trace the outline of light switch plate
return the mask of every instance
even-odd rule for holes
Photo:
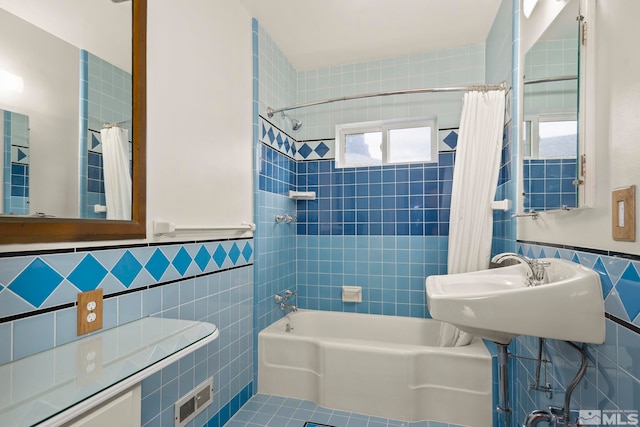
[[[101,329],[103,326],[103,289],[95,289],[97,290],[80,293],[78,295],[77,318],[77,335],[79,336]],[[95,314],[95,318],[96,319],[90,322],[88,318],[90,314]]]
[[[614,190],[612,193],[612,236],[615,241],[622,241],[635,242],[635,216],[636,212],[635,203],[635,184],[631,186]]]

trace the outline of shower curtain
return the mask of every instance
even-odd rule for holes
[[[101,129],[101,137],[103,156],[103,163],[105,194],[107,210],[107,219],[120,220],[131,220],[131,203],[132,197],[130,167],[129,164],[129,152],[128,131],[119,127],[115,127]]]
[[[488,268],[492,241],[493,221],[493,212],[489,204],[494,200],[498,181],[503,135],[505,103],[505,91],[479,92],[475,91],[466,93],[464,97],[454,171],[451,201],[448,258],[448,274],[469,272]],[[444,334],[444,339],[455,345],[463,345],[471,340],[472,336],[447,325],[448,332]]]

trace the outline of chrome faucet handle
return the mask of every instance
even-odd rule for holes
[[[297,293],[294,289],[294,291],[289,290],[285,290],[284,295],[285,293],[285,297],[296,296],[297,294]]]
[[[533,259],[530,263],[532,274],[532,286],[540,285],[544,283],[546,274],[546,268],[550,266],[551,262],[540,259]]]
[[[531,262],[532,266],[539,266],[545,268],[551,266],[551,262],[543,259],[532,259]]]

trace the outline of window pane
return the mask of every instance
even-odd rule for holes
[[[577,121],[547,121],[539,123],[539,147],[538,158],[575,158],[577,154]]]
[[[431,127],[419,127],[415,128],[395,129],[389,130],[389,163],[395,163],[420,162],[425,162],[432,161],[431,156]]]
[[[368,133],[350,134],[345,135],[345,167],[368,166],[382,165],[382,153],[381,149],[382,139],[382,132],[372,132]]]

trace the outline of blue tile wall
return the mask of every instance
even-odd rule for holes
[[[281,317],[283,313],[274,301],[274,295],[287,289],[296,290],[296,263],[295,259],[296,237],[295,223],[275,222],[275,215],[295,215],[295,202],[287,197],[289,190],[295,190],[295,158],[297,151],[294,138],[287,133],[291,130],[278,114],[268,119],[258,116],[269,106],[294,104],[296,94],[296,70],[269,36],[254,18],[252,26],[253,68],[253,138],[255,151],[254,164],[254,212],[257,228],[254,235],[256,252],[254,270],[256,279],[254,289],[254,358],[257,359],[257,335],[259,331]],[[257,363],[254,368],[254,380],[257,388]]]
[[[296,164],[295,160],[280,152],[260,142],[259,147],[259,190],[282,195],[288,195],[289,190],[295,190],[296,186]]]
[[[296,231],[300,235],[324,235],[447,236],[448,230],[454,158],[454,152],[439,153],[438,164],[430,163],[374,167],[337,169],[333,160],[299,162],[297,172],[297,191],[314,191],[317,196],[316,200],[298,200],[297,205],[298,222]]]
[[[640,324],[640,300],[637,296],[640,289],[640,262],[617,256],[604,255],[599,251],[564,249],[518,242],[518,252],[529,256],[540,257],[554,257],[570,260],[595,270],[600,276],[606,311],[610,316],[606,321],[606,342],[601,345],[585,345],[589,360],[587,374],[572,396],[572,409],[625,411],[640,409],[640,370],[634,361],[640,353],[640,336],[635,328]],[[534,409],[545,408],[549,405],[563,406],[564,398],[563,391],[578,369],[580,358],[577,352],[559,340],[547,340],[547,346],[552,362],[548,370],[548,378],[554,390],[553,398],[549,399],[542,393],[528,390],[528,383],[534,378],[535,368],[534,362],[518,357],[516,372],[517,383],[515,399],[517,419],[522,421],[526,415]],[[519,337],[516,341],[516,355],[526,357],[535,357],[537,353],[537,339],[532,337]]]
[[[503,137],[503,144],[498,184],[496,192],[495,200],[502,200],[507,199],[512,201],[512,208],[506,211],[494,210],[493,218],[492,255],[504,252],[513,252],[515,249],[515,222],[512,216],[514,210],[513,205],[513,201],[517,200],[515,193],[515,181],[512,180],[513,168],[516,163],[516,158],[514,154],[514,145],[511,137],[513,133],[512,126],[514,122],[509,122],[505,127]]]
[[[526,211],[533,210],[544,210],[559,209],[563,207],[577,207],[577,194],[576,187],[573,183],[577,176],[577,167],[576,158],[565,158],[563,159],[525,159],[523,163],[524,189],[524,206]]]
[[[334,160],[295,161],[283,144],[271,144],[283,131],[261,119],[258,128],[259,134],[266,135],[265,141],[258,142],[258,166],[259,190],[256,195],[258,228],[256,233],[257,269],[257,331],[284,315],[273,301],[273,295],[286,289],[297,289],[298,295],[294,303],[302,308],[423,317],[427,316],[424,278],[429,275],[446,273],[448,221],[455,152],[441,152],[438,163],[432,163],[362,168],[336,169]],[[340,298],[342,285],[363,286],[363,303],[345,305]],[[295,202],[283,195],[290,189],[316,192],[317,200]],[[289,224],[274,222],[277,214],[295,215],[298,222]]]
[[[448,238],[444,236],[323,236],[297,235],[297,275],[298,303],[301,308],[419,317],[429,317],[426,306],[425,277],[435,274],[445,274],[446,270]],[[342,303],[341,290],[343,285],[362,286],[363,303]]]
[[[99,288],[105,289],[103,328],[109,328],[146,316],[156,316],[205,321],[216,324],[220,330],[220,337],[212,343],[183,358],[143,381],[142,426],[173,425],[173,403],[185,393],[210,376],[214,376],[215,392],[212,404],[188,426],[206,425],[221,427],[253,393],[253,268],[254,249],[253,238],[155,246],[143,245],[49,254],[24,254],[0,258],[0,355],[0,365],[76,339],[76,308],[70,303],[76,299],[78,291]]]

